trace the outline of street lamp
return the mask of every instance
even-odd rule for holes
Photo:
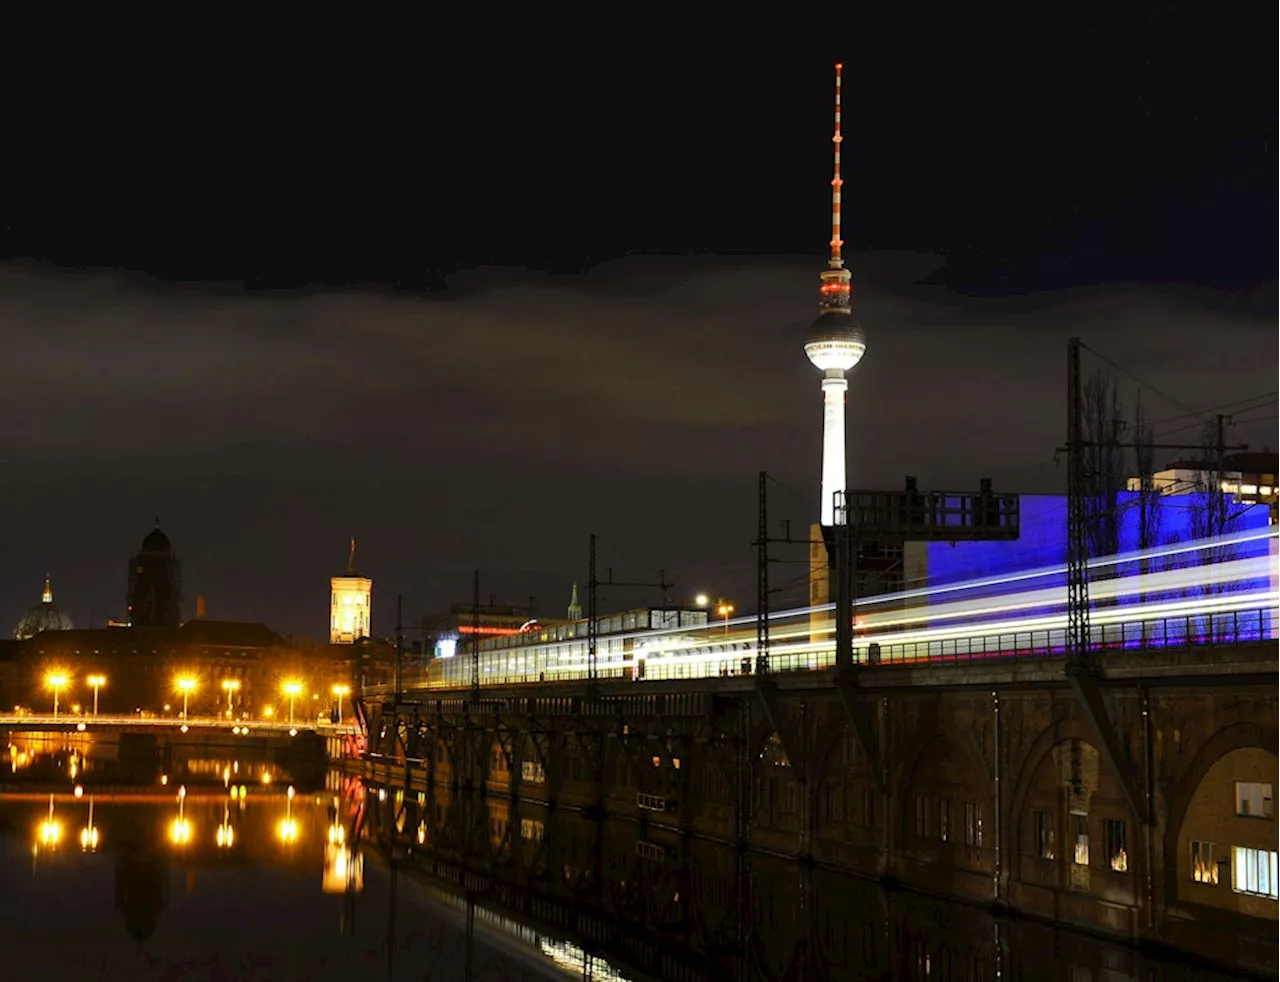
[[[190,693],[196,688],[196,683],[194,679],[189,677],[178,678],[176,685],[178,689],[182,694],[183,699],[182,718],[184,724],[187,720],[188,716],[188,701]]]
[[[221,685],[227,696],[227,715],[230,719],[233,714],[233,694],[239,691],[241,683],[236,679],[227,679],[222,681]]]
[[[64,673],[56,672],[49,674],[46,678],[46,683],[48,687],[52,689],[54,694],[53,707],[53,716],[56,718],[58,714],[59,702],[59,696],[61,689],[67,686],[68,682],[68,676]]]
[[[100,674],[96,674],[88,677],[87,681],[93,690],[93,715],[97,717],[99,709],[99,690],[106,682],[106,677]]]
[[[296,698],[302,691],[302,687],[300,683],[296,682],[287,682],[284,687],[284,692],[289,696],[289,722],[292,728],[294,721],[294,703]]]
[[[695,604],[699,607],[706,607],[709,602],[708,596],[704,593],[700,593],[695,598]]]
[[[717,608],[717,613],[724,618],[724,632],[727,637],[728,634],[728,623],[729,617],[735,610],[734,606],[723,601],[721,601]]]
[[[332,693],[337,699],[338,723],[341,724],[343,718],[342,709],[343,697],[350,695],[350,686],[343,684],[335,684],[332,688]]]

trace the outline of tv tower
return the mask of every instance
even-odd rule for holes
[[[824,374],[822,382],[824,410],[820,525],[834,525],[834,492],[846,490],[845,395],[849,386],[845,374],[863,358],[866,348],[864,331],[852,319],[850,300],[851,276],[842,259],[840,147],[842,141],[840,108],[842,64],[837,64],[835,81],[834,174],[832,181],[832,226],[831,251],[828,268],[821,273],[820,313],[808,330],[804,348],[809,361]]]

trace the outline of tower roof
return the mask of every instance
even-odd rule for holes
[[[160,521],[156,517],[154,529],[145,536],[142,542],[140,552],[146,554],[170,554],[173,550],[168,536],[160,529]]]
[[[50,576],[46,574],[43,587],[41,602],[28,608],[19,621],[14,630],[14,637],[19,640],[24,640],[46,631],[73,630],[73,624],[70,617],[54,604]]]
[[[354,535],[350,538],[350,547],[348,563],[343,576],[354,577],[359,575],[357,571],[356,562],[356,539]]]

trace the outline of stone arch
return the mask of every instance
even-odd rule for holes
[[[1093,745],[1092,734],[1082,721],[1074,717],[1068,717],[1056,721],[1040,733],[1032,743],[1021,764],[1015,780],[1009,810],[1011,835],[1008,841],[1016,843],[1019,832],[1019,817],[1022,813],[1027,795],[1043,758],[1055,745],[1075,739]]]
[[[922,728],[916,737],[908,746],[907,751],[902,758],[903,763],[891,777],[893,790],[908,788],[926,753],[939,738],[945,739],[958,753],[976,776],[988,782],[990,778],[990,767],[984,759],[977,755],[972,741],[959,738],[942,726]]]
[[[1166,864],[1172,864],[1175,870],[1178,856],[1177,845],[1190,805],[1201,783],[1215,764],[1231,752],[1242,749],[1260,749],[1275,755],[1280,741],[1280,730],[1276,726],[1249,722],[1236,722],[1219,729],[1205,741],[1179,779],[1169,800],[1163,846]],[[1178,880],[1176,875],[1168,875],[1164,883],[1166,903],[1177,904]]]
[[[769,728],[764,737],[753,743],[750,770],[752,784],[751,793],[753,821],[763,823],[766,828],[786,832],[799,832],[802,815],[801,798],[804,792],[804,785],[798,778],[795,767],[787,754],[781,736]]]
[[[815,819],[815,837],[831,845],[846,844],[864,846],[879,841],[877,827],[882,826],[875,797],[878,792],[867,755],[857,740],[853,725],[847,723],[826,728],[809,772],[812,776],[811,805]]]
[[[1117,898],[1127,896],[1126,903],[1138,904],[1150,859],[1144,850],[1143,815],[1134,812],[1124,788],[1123,778],[1111,768],[1092,730],[1082,718],[1073,715],[1057,719],[1033,740],[1017,771],[1002,837],[1006,858],[1003,865],[1011,878],[1026,884],[1057,889],[1068,885],[1084,891],[1101,884]],[[1084,831],[1088,861],[1075,864],[1076,831]],[[1044,815],[1046,843],[1039,840],[1037,812]],[[1109,838],[1113,822],[1119,822],[1118,839]],[[1107,858],[1108,847],[1118,850],[1116,856]]]
[[[895,830],[904,851],[926,862],[945,862],[976,868],[974,864],[991,864],[995,846],[995,796],[984,761],[977,760],[965,741],[956,738],[943,728],[927,730],[916,743],[896,786],[901,789],[894,817]],[[970,844],[966,836],[969,807],[974,806],[974,825],[977,830],[977,841]]]

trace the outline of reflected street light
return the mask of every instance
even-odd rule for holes
[[[349,686],[344,684],[335,684],[332,689],[332,693],[337,697],[338,723],[341,724],[343,717],[342,708],[343,710],[343,698],[349,695],[351,690]]]
[[[188,720],[188,701],[190,693],[195,689],[196,685],[195,680],[189,677],[178,678],[176,685],[178,689],[182,694],[183,700],[183,704],[181,717],[184,723]]]
[[[87,680],[93,691],[93,715],[97,717],[99,710],[99,690],[106,682],[105,676],[98,674],[88,676]]]
[[[233,694],[239,691],[241,683],[236,679],[227,679],[222,681],[221,685],[227,696],[227,715],[230,719],[233,714]]]
[[[57,672],[49,674],[46,678],[46,683],[48,687],[52,689],[54,694],[53,705],[53,716],[56,718],[58,714],[60,692],[68,683],[68,676],[64,673]]]
[[[302,692],[302,687],[300,683],[296,682],[287,682],[284,687],[284,692],[289,696],[289,721],[291,728],[294,723],[294,705],[296,697]]]

